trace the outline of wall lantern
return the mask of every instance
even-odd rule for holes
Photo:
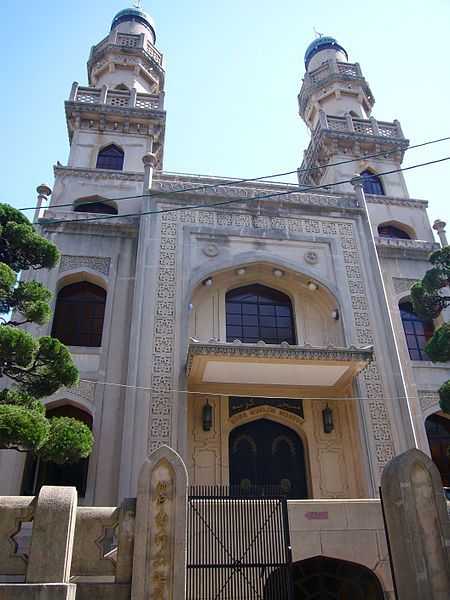
[[[278,278],[283,277],[284,273],[284,271],[280,269],[274,269],[273,271],[273,275]]]
[[[211,277],[209,277],[205,279],[202,282],[202,284],[205,286],[210,286],[212,285],[212,281],[213,281]]]
[[[322,410],[323,428],[325,433],[331,433],[334,429],[334,427],[332,409],[328,407],[328,403],[326,407]]]
[[[339,320],[340,316],[339,311],[337,308],[331,311],[331,317],[335,320]]]
[[[245,275],[246,271],[246,268],[244,267],[240,267],[235,270],[236,275],[241,276]]]
[[[206,431],[210,431],[211,427],[212,427],[212,414],[213,410],[211,405],[210,405],[208,400],[207,400],[203,407],[202,412],[202,420],[203,430]]]
[[[318,285],[314,282],[313,281],[309,281],[307,284],[308,289],[311,291],[316,291],[318,289]]]

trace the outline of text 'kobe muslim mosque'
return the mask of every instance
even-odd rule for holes
[[[123,9],[113,19],[110,33],[89,52],[87,86],[74,82],[65,109],[70,145],[68,164],[54,166],[54,186],[41,185],[35,219],[40,233],[57,244],[62,256],[59,268],[22,275],[39,281],[53,292],[53,321],[39,333],[56,337],[69,347],[80,373],[80,383],[44,399],[48,414],[75,416],[91,427],[95,441],[91,457],[73,465],[61,466],[9,450],[0,452],[0,493],[6,497],[0,528],[11,549],[0,548],[0,598],[13,598],[21,585],[33,599],[38,586],[55,585],[43,598],[177,599],[408,600],[446,597],[450,578],[442,540],[448,539],[442,488],[450,486],[450,419],[439,409],[437,390],[448,377],[448,363],[431,363],[423,347],[445,315],[435,322],[419,320],[413,308],[409,288],[429,269],[429,253],[446,244],[444,222],[436,225],[441,244],[436,243],[426,211],[427,201],[409,198],[401,165],[409,144],[398,120],[380,121],[371,116],[375,99],[359,64],[348,60],[352,53],[331,36],[318,37],[306,48],[304,77],[298,97],[299,113],[312,135],[298,170],[298,185],[163,172],[166,113],[164,107],[165,70],[153,19],[139,7]],[[410,536],[405,554],[422,551],[425,579],[443,595],[405,595],[403,584],[421,591],[397,560],[397,533],[391,527],[395,493],[408,484],[412,498],[428,498],[422,511],[415,499],[394,522],[406,529],[413,509],[418,531]],[[55,533],[50,545],[64,538],[65,565],[50,578],[33,566],[44,524]],[[12,550],[24,521],[33,530],[29,554]],[[426,537],[432,523],[443,522],[439,536]],[[380,484],[386,511],[385,524],[380,503]],[[385,525],[393,552],[390,560]]]

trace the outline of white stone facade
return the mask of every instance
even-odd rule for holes
[[[68,166],[55,166],[55,183],[49,206],[39,213],[41,232],[58,245],[63,256],[59,268],[37,275],[55,293],[72,282],[89,281],[108,291],[101,347],[70,347],[81,374],[78,388],[61,390],[45,402],[50,406],[66,401],[92,414],[95,443],[88,471],[85,505],[114,506],[124,498],[136,495],[138,473],[148,453],[165,443],[175,449],[187,464],[190,484],[229,484],[228,438],[234,427],[263,418],[285,425],[297,433],[304,445],[308,496],[312,501],[376,498],[382,469],[393,457],[415,446],[430,454],[423,420],[439,410],[436,392],[448,373],[446,367],[410,360],[397,304],[428,268],[428,253],[437,246],[426,213],[426,202],[409,198],[402,173],[384,176],[385,195],[367,195],[368,215],[349,182],[334,186],[369,167],[377,174],[400,167],[403,152],[370,159],[369,155],[408,146],[399,124],[371,121],[372,95],[358,65],[346,63],[341,51],[336,62],[332,49],[315,55],[299,96],[301,114],[313,131],[314,142],[305,155],[299,182],[331,186],[303,193],[294,184],[242,183],[207,177],[167,174],[162,171],[165,114],[163,109],[164,77],[162,58],[146,31],[130,32],[123,23],[93,49],[89,62],[91,88],[74,85],[66,110],[71,144]],[[227,342],[225,296],[230,288],[259,283],[285,293],[292,301],[296,338],[295,346]],[[365,564],[386,566],[386,549],[378,550],[382,527],[375,503],[330,504],[330,531],[352,528],[344,513],[365,512],[357,527],[371,530],[372,543],[364,536]],[[230,416],[229,396],[303,399],[303,417],[267,406]],[[0,461],[2,494],[20,494],[24,457],[3,451]],[[293,503],[290,507],[294,536],[294,559],[318,554],[319,533],[303,532],[315,547],[308,551],[296,539],[304,527]],[[112,142],[125,151],[123,170],[95,169],[98,152]],[[119,211],[115,217],[74,211],[77,201],[93,198],[111,202]],[[143,198],[144,172],[142,157],[151,151],[157,156],[150,196]],[[387,224],[405,229],[412,239],[378,238],[378,226]],[[213,424],[208,432],[202,427],[202,410],[207,399],[213,409]],[[334,430],[325,434],[321,414],[327,405],[333,410]],[[353,156],[357,161],[306,173],[324,163],[349,160]],[[337,557],[341,538],[323,533]],[[343,551],[342,556],[356,560],[355,553]],[[383,575],[384,586],[390,590],[389,575]],[[351,352],[368,352],[357,359]],[[336,308],[340,319],[331,317]]]

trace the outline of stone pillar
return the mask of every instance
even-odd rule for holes
[[[179,455],[167,446],[162,446],[147,457],[139,474],[136,510],[135,536],[131,600],[145,600],[152,598],[163,600],[180,600],[185,598],[187,493],[187,473],[185,465]]]
[[[439,237],[442,248],[443,247],[448,245],[448,242],[446,237],[446,233],[445,229],[446,223],[439,219],[436,219],[433,224],[433,228],[437,233]]]
[[[144,166],[144,194],[148,192],[151,189],[152,185],[153,171],[157,161],[157,157],[151,152],[144,155],[142,159]]]
[[[411,449],[393,459],[382,473],[381,486],[386,524],[390,545],[397,590],[399,600],[448,600],[450,596],[450,524],[439,471],[427,455],[416,449]]]
[[[48,198],[52,193],[51,188],[45,183],[44,183],[35,188],[38,193],[38,201],[34,217],[34,222],[37,223],[40,218],[42,218],[45,211],[47,207]]]
[[[71,565],[77,503],[77,492],[74,487],[52,486],[43,486],[39,492],[32,532],[30,551],[26,579],[26,583],[65,583],[69,581]]]

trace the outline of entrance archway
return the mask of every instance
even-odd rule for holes
[[[308,498],[307,490],[304,451],[302,440],[293,430],[279,423],[266,419],[259,419],[235,428],[229,435],[230,484],[242,486],[259,485],[280,485],[288,498]]]
[[[293,564],[294,600],[384,600],[384,594],[380,582],[376,576],[370,569],[358,564],[332,558],[319,556],[298,562]]]

